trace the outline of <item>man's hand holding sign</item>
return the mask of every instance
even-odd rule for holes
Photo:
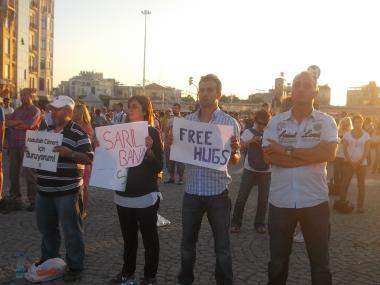
[[[233,136],[233,126],[223,125],[215,125],[199,122],[189,121],[185,119],[175,118],[174,120],[173,129],[169,135],[168,142],[172,143],[170,159],[176,161],[205,167],[223,171],[226,169],[229,162],[235,163],[239,160],[239,156],[238,152],[240,147],[239,142],[235,136]]]

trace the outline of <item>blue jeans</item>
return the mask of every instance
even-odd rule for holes
[[[212,229],[214,239],[216,260],[215,275],[217,285],[228,285],[233,284],[232,259],[231,255],[229,234],[231,203],[227,190],[220,194],[213,196],[202,196],[192,195],[185,193],[183,198],[182,221],[182,225],[181,262],[181,269],[178,278],[178,283],[184,285],[192,284],[194,280],[194,267],[196,256],[196,245],[203,216],[206,213],[209,222]]]
[[[256,172],[245,169],[244,170],[241,181],[239,192],[235,204],[232,221],[232,226],[237,226],[241,227],[242,225],[243,216],[245,205],[248,199],[253,186],[256,185],[258,186],[258,194],[256,215],[254,223],[255,227],[261,226],[265,226],[265,218],[267,209],[269,189],[270,188],[271,174],[270,172],[264,173]]]
[[[313,207],[303,208],[279,208],[270,204],[269,211],[270,256],[271,259],[268,268],[268,274],[269,280],[268,285],[282,285],[286,284],[288,274],[289,258],[292,247],[294,231],[298,221],[300,223],[310,261],[311,269],[311,277],[313,285],[332,285],[332,279],[329,267],[329,262],[328,245],[330,233],[329,210],[328,201]]]
[[[80,191],[76,193],[62,196],[48,196],[38,193],[36,198],[36,208],[37,226],[42,235],[41,254],[41,260],[44,261],[51,258],[59,257],[60,242],[61,240],[59,226],[61,224],[63,232],[66,251],[66,262],[70,270],[83,270],[85,251],[83,239],[83,230],[81,213],[82,209],[81,204]]]

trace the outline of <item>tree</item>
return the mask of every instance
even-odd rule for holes
[[[195,102],[194,98],[190,95],[185,96],[187,97],[181,97],[181,101],[187,103],[193,103]]]
[[[103,105],[109,107],[110,99],[110,97],[106,95],[100,95],[99,98],[103,103]]]

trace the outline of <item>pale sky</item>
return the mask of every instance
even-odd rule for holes
[[[209,73],[216,73],[223,82],[223,94],[233,94],[245,98],[259,89],[273,88],[275,78],[282,70],[289,81],[298,73],[314,63],[321,68],[320,84],[329,84],[332,89],[332,104],[344,104],[347,87],[363,85],[374,79],[380,86],[380,19],[378,13],[380,9],[380,0],[237,0],[232,1],[210,0],[55,0],[54,82],[56,86],[61,80],[66,80],[84,70],[91,70],[104,73],[106,78],[114,78],[126,85],[142,84],[144,20],[141,10],[148,9],[153,13],[148,17],[147,37],[146,80],[186,90],[193,90],[188,85],[189,75],[197,82],[200,76]]]

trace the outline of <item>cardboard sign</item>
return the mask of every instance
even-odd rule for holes
[[[31,168],[55,172],[57,171],[57,166],[59,154],[58,152],[53,152],[54,146],[61,146],[62,142],[63,136],[62,134],[43,131],[35,131],[27,130],[26,135],[26,150],[24,154],[23,161],[23,166]]]
[[[95,128],[96,136],[100,146],[95,149],[95,154],[91,173],[90,184],[92,186],[118,191],[124,191],[128,172],[127,168],[138,166],[142,163],[146,152],[145,140],[148,135],[148,124],[145,120],[141,122],[129,123]]]
[[[191,121],[181,118],[174,118],[173,129],[173,143],[171,147],[170,160],[176,161],[218,170],[225,171],[227,167],[231,154],[230,140],[233,135],[233,126],[223,125],[216,125],[205,123]]]

